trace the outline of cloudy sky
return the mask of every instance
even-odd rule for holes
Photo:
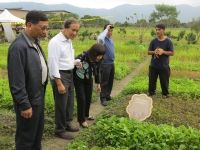
[[[104,8],[109,9],[117,6],[123,4],[141,5],[148,4],[165,4],[172,5],[187,4],[191,6],[200,6],[200,0],[0,0],[0,2],[36,2],[48,4],[54,4],[67,3],[78,7],[91,8]]]

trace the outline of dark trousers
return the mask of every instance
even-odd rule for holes
[[[161,88],[162,90],[162,95],[168,95],[169,93],[168,89],[169,87],[169,82],[170,72],[170,68],[166,69],[157,69],[153,67],[149,66],[149,93],[150,95],[154,95],[155,93],[157,80],[158,76],[159,76]]]
[[[39,103],[39,105],[33,106],[32,107],[33,114],[31,118],[27,119],[21,116],[21,112],[20,108],[16,103],[15,105],[16,117],[16,121],[17,125],[15,139],[16,146],[16,150],[41,150],[42,148],[41,143],[44,127],[44,87],[42,86],[41,88],[35,96],[34,100],[38,101]]]
[[[114,78],[115,69],[114,64],[101,64],[100,66],[101,80],[100,84],[101,88],[100,99],[102,101],[106,101],[106,98],[109,98],[112,90]]]
[[[78,117],[77,119],[79,123],[81,123],[85,122],[85,117],[89,117],[89,113],[90,107],[92,96],[93,84],[91,83],[85,83],[84,80],[79,79],[79,77],[75,77],[74,80],[74,84],[76,93],[77,103],[77,111]]]
[[[51,80],[51,84],[52,84],[54,98],[55,104],[55,122],[56,126],[55,131],[56,134],[60,134],[64,133],[68,123],[73,120],[74,99],[74,89],[73,76],[73,72],[60,71],[61,79],[62,82],[65,87],[66,91],[66,93],[64,94],[60,94],[58,91],[57,85],[55,81],[56,80]]]

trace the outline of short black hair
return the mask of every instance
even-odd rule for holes
[[[163,24],[158,24],[157,23],[156,28],[165,29],[165,25]]]
[[[104,55],[106,53],[106,49],[105,48],[102,44],[98,43],[94,44],[88,51],[88,57],[89,57],[91,61],[95,61],[97,56],[102,55]]]
[[[36,10],[32,10],[28,12],[26,16],[26,24],[25,22],[26,26],[28,22],[31,22],[33,24],[38,24],[39,21],[48,21],[48,17],[47,17],[46,13],[42,12],[44,11]]]
[[[70,18],[66,20],[64,24],[64,28],[69,28],[71,24],[79,24],[79,22],[74,18]]]
[[[104,31],[108,25],[112,25],[111,24],[105,24],[104,27]],[[112,26],[111,26],[111,28],[115,28]]]

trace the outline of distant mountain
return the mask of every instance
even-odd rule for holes
[[[126,4],[120,5],[111,9],[102,9],[82,8],[78,7],[64,3],[62,4],[53,4],[49,5],[41,3],[27,2],[12,2],[8,3],[0,3],[0,9],[9,8],[23,8],[23,10],[42,10],[46,11],[53,10],[65,10],[74,13],[78,14],[81,17],[85,16],[83,15],[100,16],[107,17],[106,19],[110,20],[112,23],[117,22],[122,22],[126,21],[126,17],[129,17],[134,15],[134,13],[137,13],[138,19],[142,19],[142,16],[148,18],[151,13],[155,10],[155,5],[151,4],[147,5],[136,5]],[[194,7],[187,5],[177,5],[176,7],[179,12],[180,10],[180,13],[177,19],[181,21],[179,22],[187,22],[192,21],[192,18],[196,18],[200,17],[200,6],[196,7]],[[110,16],[116,16],[114,17],[109,17]]]

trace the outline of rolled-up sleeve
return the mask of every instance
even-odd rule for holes
[[[59,67],[59,60],[61,53],[61,49],[60,51],[58,44],[57,46],[57,42],[53,42],[53,41],[49,43],[48,48],[48,62],[49,66],[50,78],[53,79],[55,78],[53,77],[60,78]]]
[[[103,46],[105,42],[104,41],[104,40],[108,32],[108,30],[106,29],[99,35],[97,41],[98,39],[98,43],[101,43]]]

